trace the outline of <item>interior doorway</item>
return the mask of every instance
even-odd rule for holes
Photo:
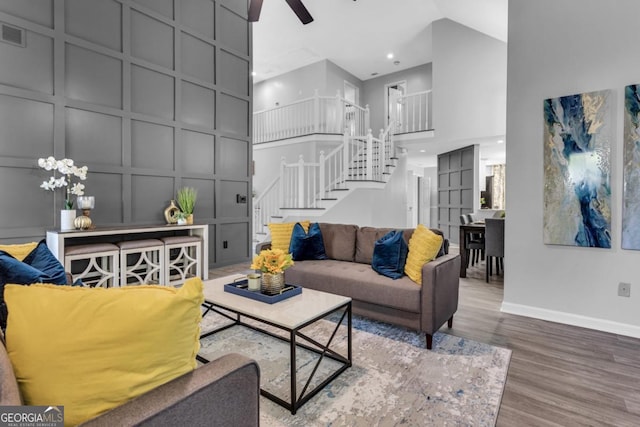
[[[346,80],[344,82],[344,99],[348,102],[345,106],[344,118],[346,131],[352,136],[356,136],[358,127],[356,110],[355,105],[359,105],[359,88]]]
[[[384,93],[385,97],[385,116],[386,118],[385,127],[393,120],[395,120],[395,124],[394,128],[397,133],[401,132],[403,124],[402,122],[403,112],[403,105],[402,98],[407,92],[407,81],[400,81],[394,83],[386,84]]]
[[[344,98],[349,102],[355,105],[359,105],[359,88],[353,84],[345,80],[344,83]]]

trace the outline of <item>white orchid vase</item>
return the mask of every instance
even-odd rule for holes
[[[53,171],[53,175],[48,180],[43,182],[39,187],[49,191],[54,191],[60,188],[65,188],[65,209],[69,210],[73,208],[74,204],[73,195],[78,196],[84,195],[85,185],[79,182],[87,179],[87,174],[88,170],[87,166],[77,167],[72,159],[65,158],[57,161],[54,157],[50,156],[51,157],[38,159],[38,166],[48,171]],[[77,177],[78,181],[72,183],[73,179]]]

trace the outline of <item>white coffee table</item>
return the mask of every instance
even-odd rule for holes
[[[352,365],[352,325],[351,298],[305,288],[301,294],[273,304],[269,304],[224,291],[224,286],[245,275],[231,275],[204,282],[205,311],[202,316],[214,312],[231,320],[231,323],[205,333],[200,338],[206,337],[233,326],[240,325],[259,331],[275,338],[289,342],[290,346],[290,377],[291,397],[289,402],[261,388],[262,395],[290,410],[292,414],[330,382]],[[321,355],[299,395],[297,394],[296,371],[296,350],[298,346]],[[341,318],[327,342],[323,344],[305,334],[300,330],[335,312],[342,312]],[[339,363],[338,368],[322,382],[309,390],[309,386],[318,366],[325,356]],[[345,356],[331,349],[331,344],[340,326],[347,319],[347,355]],[[278,335],[242,321],[243,316],[274,327],[288,333],[288,338]],[[297,342],[297,337],[305,340],[312,345]],[[198,360],[207,362],[209,361],[198,355]]]

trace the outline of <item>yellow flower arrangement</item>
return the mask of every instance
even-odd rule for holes
[[[275,274],[282,273],[288,268],[294,265],[292,255],[280,249],[270,249],[266,250],[262,250],[259,255],[254,256],[250,269],[259,270],[265,273]]]

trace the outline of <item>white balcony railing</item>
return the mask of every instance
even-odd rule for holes
[[[396,124],[393,133],[398,134],[427,131],[432,127],[429,119],[429,115],[432,96],[432,90],[427,90],[410,94],[402,95],[391,100],[390,105],[391,106],[390,117]]]
[[[340,135],[346,132],[350,135],[366,135],[366,131],[369,127],[369,107],[361,107],[353,104],[341,97],[339,91],[335,97],[325,96],[319,96],[317,90],[313,97],[301,100],[285,105],[257,112],[253,116],[253,136],[254,144],[303,136],[313,134],[336,134]]]

